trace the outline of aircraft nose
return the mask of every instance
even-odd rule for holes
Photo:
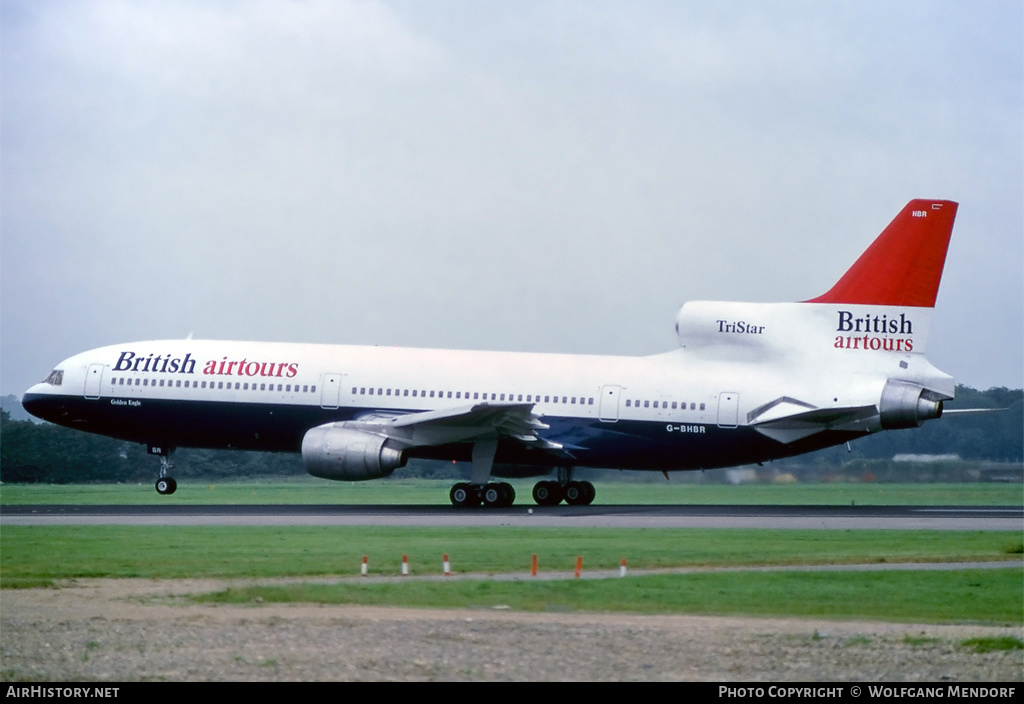
[[[37,387],[32,387],[23,396],[21,402],[25,411],[38,418],[45,420],[52,420],[61,415],[67,413],[67,410],[63,403],[49,395],[33,391]]]

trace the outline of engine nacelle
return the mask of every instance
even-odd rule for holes
[[[884,429],[897,429],[919,427],[923,421],[938,418],[942,415],[942,401],[929,398],[929,391],[915,384],[889,379],[883,389],[879,405],[879,409],[881,424]]]
[[[347,427],[343,421],[315,427],[306,432],[302,442],[301,452],[307,472],[315,477],[343,481],[361,481],[386,477],[395,469],[406,465],[406,458],[402,450],[392,445],[388,438],[373,433]]]

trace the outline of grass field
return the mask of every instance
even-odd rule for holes
[[[6,484],[0,486],[0,505],[31,504],[351,504],[449,505],[448,492],[453,482],[445,480],[389,480],[360,483],[344,483],[302,477],[294,479],[238,482],[180,481],[177,492],[170,496],[159,496],[151,484],[48,485]],[[704,485],[681,482],[636,483],[607,481],[596,483],[597,503],[606,505],[697,504],[887,505],[1024,505],[1024,485],[1010,483],[930,484],[883,484],[861,483]],[[512,481],[517,493],[517,506],[532,506],[531,492],[534,480]]]
[[[4,526],[0,534],[0,588],[62,585],[65,580],[94,577],[170,579],[192,577],[252,579],[253,585],[199,597],[216,602],[293,601],[406,605],[425,607],[473,606],[523,609],[832,617],[901,621],[1024,624],[1024,581],[1019,561],[1024,548],[1020,532],[918,531],[828,531],[720,529],[635,529],[314,527]],[[0,486],[0,503],[131,504],[166,503],[203,504],[284,503],[446,505],[450,482],[422,480],[342,484],[302,478],[294,481],[227,483],[182,483],[173,497],[159,497],[149,485]],[[607,482],[597,484],[599,504],[744,504],[1021,505],[1022,487],[1002,484],[936,484],[700,485],[676,483],[642,484]],[[644,569],[971,561],[1008,561],[1006,569],[890,572],[796,571],[636,575]],[[369,556],[370,575],[399,575],[402,554],[408,555],[413,575],[439,574],[445,552],[457,574],[479,574],[481,579],[382,583],[311,583],[310,578],[356,577],[362,557]],[[585,570],[616,570],[624,557],[632,573],[627,579],[571,580],[576,558],[582,556]],[[540,570],[566,576],[562,581],[532,581],[528,578],[531,555],[537,554]],[[528,507],[531,482],[515,482],[521,505]],[[488,574],[522,575],[515,582],[487,579]],[[295,583],[270,584],[282,576]]]
[[[624,611],[640,613],[672,613],[882,620],[886,621],[979,623],[1005,625],[1021,623],[1022,583],[1020,569],[949,571],[938,576],[933,572],[862,572],[858,573],[810,572],[709,573],[677,575],[649,575],[626,579],[501,582],[497,581],[458,581],[442,584],[423,582],[372,584],[333,584],[257,585],[231,589],[199,597],[199,601],[240,604],[266,602],[350,603],[376,605],[399,604],[418,607],[509,608],[527,611]]]
[[[815,616],[934,622],[1022,623],[1024,596],[1019,558],[1023,548],[1020,534],[999,532],[929,531],[819,531],[726,529],[635,529],[308,527],[240,527],[6,526],[0,534],[0,586],[7,588],[59,585],[61,580],[91,577],[165,579],[191,577],[252,578],[255,585],[206,597],[231,602],[262,600],[363,603],[437,607],[502,605],[522,609]],[[585,570],[616,569],[625,557],[631,570],[684,567],[718,568],[784,565],[1018,560],[1005,569],[890,572],[747,572],[650,575],[592,581],[570,579],[577,557],[583,557]],[[440,575],[442,553],[447,553],[456,574],[480,574],[482,579],[376,584],[308,584],[302,578],[355,577],[363,556],[368,555],[371,575],[399,575],[402,555],[407,555],[413,575]],[[531,555],[537,554],[540,571],[564,574],[564,581],[529,581]],[[484,578],[491,573],[522,575],[522,579],[508,583]],[[295,577],[299,584],[259,584],[280,577]]]

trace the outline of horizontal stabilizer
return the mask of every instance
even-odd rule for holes
[[[945,409],[944,407],[942,414],[944,417],[950,415],[980,413],[1006,411],[1008,408],[979,408],[957,409]]]
[[[874,405],[868,406],[829,408],[814,408],[807,410],[808,405],[792,399],[784,398],[751,412],[754,416],[750,421],[751,428],[785,445],[828,430],[837,430],[867,432],[878,425],[879,411]]]

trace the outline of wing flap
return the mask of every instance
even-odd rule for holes
[[[407,446],[432,446],[472,440],[477,438],[508,437],[537,448],[548,450],[562,450],[562,445],[543,439],[537,432],[550,428],[533,411],[533,403],[503,404],[481,403],[472,405],[399,415],[372,414],[355,421],[373,432],[383,434]]]

